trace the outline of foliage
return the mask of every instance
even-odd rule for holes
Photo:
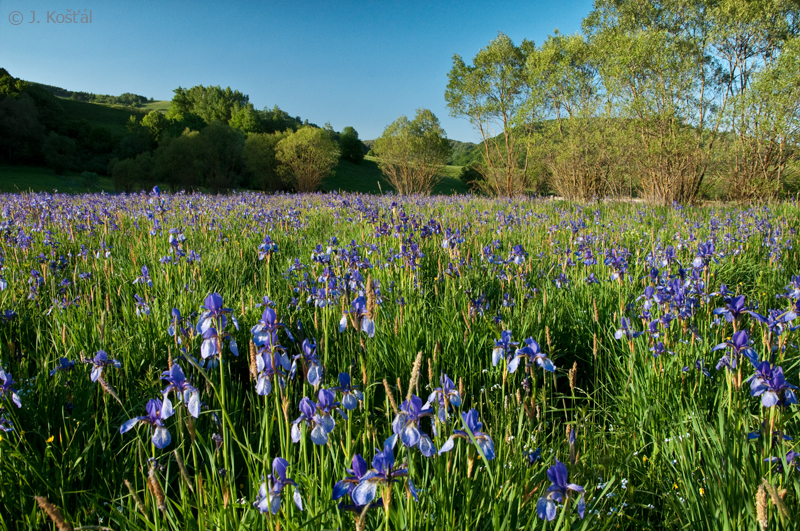
[[[281,176],[278,170],[279,162],[276,155],[277,144],[289,133],[276,133],[272,134],[262,133],[248,135],[244,145],[242,156],[244,169],[248,174],[249,188],[267,191],[277,191],[283,188]]]
[[[342,158],[355,164],[360,164],[363,160],[365,154],[364,151],[364,146],[359,138],[358,133],[353,127],[347,126],[342,130],[338,140]]]
[[[467,118],[481,134],[484,178],[481,185],[484,190],[495,195],[511,196],[525,192],[534,186],[534,181],[530,156],[530,143],[526,141],[537,118],[536,107],[530,104],[530,99],[533,95],[524,73],[524,68],[528,57],[535,45],[525,39],[520,46],[515,46],[509,37],[501,33],[475,56],[472,65],[467,65],[459,55],[454,56],[445,97],[452,116]]]
[[[417,109],[414,119],[410,121],[404,115],[385,128],[381,136],[374,141],[373,152],[379,160],[378,164],[386,179],[399,194],[429,194],[441,178],[442,169],[449,157],[451,152],[449,143],[437,117],[429,109]]]
[[[281,163],[279,172],[297,191],[304,192],[316,191],[320,186],[324,178],[330,175],[339,157],[339,150],[336,144],[325,131],[317,128],[306,126],[280,140],[276,147],[276,157]]]

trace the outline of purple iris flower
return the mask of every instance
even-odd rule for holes
[[[637,337],[643,333],[641,332],[637,332],[633,330],[630,326],[630,322],[628,318],[622,316],[621,321],[621,327],[617,330],[615,334],[615,338],[619,340],[625,337],[629,339],[633,339]]]
[[[654,357],[657,357],[664,354],[668,354],[675,355],[675,352],[667,349],[662,341],[658,341],[654,346],[649,349],[652,352]]]
[[[266,258],[270,257],[273,253],[278,251],[278,247],[277,243],[272,240],[268,235],[265,235],[262,243],[258,247],[258,257],[259,261],[263,260]]]
[[[770,309],[767,317],[753,311],[748,312],[754,319],[766,325],[770,332],[778,336],[780,336],[787,327],[787,324],[794,320],[797,316],[797,313],[793,310],[785,311],[774,309]]]
[[[149,274],[149,271],[146,265],[143,265],[141,269],[141,275],[134,280],[133,284],[141,283],[146,285],[151,288],[153,287],[153,283],[151,278]]]
[[[398,436],[403,444],[408,447],[418,447],[422,454],[427,457],[431,457],[436,453],[436,449],[432,441],[429,436],[420,430],[419,424],[422,418],[427,417],[432,417],[434,413],[433,409],[424,407],[420,398],[413,394],[410,400],[406,400],[401,404],[400,409],[393,422],[392,425],[394,435],[388,439],[393,446]]]
[[[186,378],[180,366],[174,362],[170,370],[163,372],[161,379],[167,381],[169,384],[162,392],[166,400],[170,392],[174,391],[178,397],[186,406],[189,412],[194,418],[199,418],[200,408],[199,390],[192,386]]]
[[[361,455],[357,454],[353,456],[352,465],[352,469],[347,469],[348,476],[338,482],[334,486],[332,496],[332,500],[337,500],[348,494],[353,500],[353,492],[362,479],[368,473],[368,465]],[[350,511],[360,516],[366,507],[354,503],[349,505],[339,502],[339,510]],[[370,502],[370,506],[378,506],[382,504],[382,499],[373,500]]]
[[[280,457],[276,457],[273,461],[273,473],[267,476],[267,481],[261,484],[257,498],[253,505],[263,513],[277,514],[281,506],[282,496],[282,492],[284,488],[290,485],[294,487],[293,501],[302,512],[303,508],[302,497],[295,481],[286,476],[288,466],[288,462],[284,459]]]
[[[261,347],[266,341],[273,339],[270,335],[275,333],[280,329],[284,329],[288,334],[290,339],[294,340],[284,323],[278,322],[277,313],[268,304],[262,314],[261,320],[257,324],[251,328],[251,332],[254,342],[257,347]],[[267,297],[264,297],[266,303],[271,303]]]
[[[339,386],[332,389],[342,393],[342,406],[347,410],[355,410],[358,406],[358,402],[364,399],[362,392],[357,387],[352,385],[350,376],[346,373],[339,373]]]
[[[91,363],[93,366],[91,373],[91,381],[94,382],[103,375],[106,367],[111,366],[117,368],[121,368],[121,363],[115,359],[109,359],[107,353],[101,349],[92,360],[84,359],[84,363]]]
[[[556,464],[547,470],[547,476],[552,484],[547,490],[548,494],[539,499],[536,507],[538,515],[540,519],[551,521],[555,519],[556,513],[556,503],[564,503],[565,499],[570,496],[570,491],[580,493],[580,497],[578,501],[578,514],[583,520],[585,512],[585,504],[584,491],[583,487],[573,483],[568,483],[568,471],[566,465],[556,459]]]
[[[172,337],[176,337],[176,341],[178,345],[182,345],[182,338],[190,339],[190,330],[194,328],[190,320],[189,319],[197,313],[194,313],[186,318],[182,318],[180,311],[176,308],[171,309],[171,318],[170,325],[167,330],[169,335]]]
[[[453,382],[446,374],[442,373],[440,377],[441,387],[435,388],[433,392],[429,395],[428,401],[423,407],[427,410],[434,402],[438,402],[439,407],[438,412],[438,417],[441,422],[446,422],[448,417],[448,412],[447,403],[455,407],[460,407],[462,402],[461,397],[456,386]]]
[[[328,442],[328,434],[335,428],[335,422],[331,414],[332,410],[337,408],[338,403],[334,401],[335,395],[331,390],[321,389],[318,395],[320,402],[316,404],[305,396],[300,402],[299,407],[301,414],[293,423],[291,434],[292,440],[296,443],[300,441],[302,434],[300,427],[301,423],[305,423],[311,430],[311,439],[314,444],[323,445]]]
[[[526,346],[517,350],[508,363],[508,369],[510,373],[514,373],[517,369],[521,360],[526,358],[526,366],[536,364],[546,371],[550,372],[554,372],[556,368],[552,362],[545,353],[541,352],[539,344],[531,337],[524,340]]]
[[[316,354],[316,342],[305,339],[301,345],[302,353],[295,356],[292,365],[290,373],[290,379],[293,378],[297,370],[297,361],[301,359],[307,382],[312,386],[316,386],[322,381],[324,374],[324,369],[321,362]]]
[[[505,357],[510,354],[511,348],[519,345],[519,342],[511,342],[511,331],[504,330],[501,335],[501,340],[495,340],[495,347],[492,353],[492,365],[495,366]]]
[[[229,340],[229,348],[234,355],[238,356],[238,347],[233,336],[225,331],[228,323],[228,315],[230,315],[235,328],[239,330],[239,326],[230,308],[223,308],[223,298],[216,292],[211,294],[205,299],[203,307],[204,311],[199,318],[196,330],[204,338],[201,347],[201,353],[203,360],[209,360],[209,367],[216,366],[218,360],[216,358],[220,354],[219,347],[225,340]]]
[[[757,353],[750,347],[749,335],[746,330],[739,330],[732,335],[731,339],[717,345],[712,350],[712,352],[727,348],[731,349],[731,355],[725,354],[719,361],[716,367],[718,371],[724,366],[731,370],[736,369],[739,357],[743,355],[749,359],[755,366],[758,361]]]
[[[720,307],[713,310],[712,314],[723,316],[727,322],[733,322],[738,319],[744,314],[749,313],[749,308],[745,306],[745,295],[741,295],[725,300],[725,307]]]
[[[393,483],[399,481],[399,478],[408,476],[408,471],[405,464],[395,466],[395,461],[392,446],[385,443],[383,451],[375,455],[372,461],[372,468],[361,477],[359,484],[355,487],[351,493],[351,497],[355,504],[363,507],[371,503],[375,498],[378,485],[389,486]],[[408,485],[410,491],[415,500],[419,499],[413,483],[409,480]]]
[[[1,366],[0,369],[0,396],[10,396],[11,401],[19,408],[21,408],[21,401],[19,396],[13,387],[14,381],[11,374],[5,372]]]
[[[797,404],[798,401],[793,390],[798,388],[788,383],[785,378],[781,367],[772,367],[771,363],[767,361],[757,363],[752,361],[756,371],[746,382],[750,382],[751,390],[751,396],[761,396],[762,406],[770,408],[777,405],[783,407],[790,404]]]
[[[4,432],[8,432],[13,431],[13,423],[8,419],[4,416],[0,416],[0,431]]]
[[[58,365],[50,371],[50,376],[54,376],[58,371],[65,372],[70,372],[74,368],[75,364],[74,362],[64,357],[60,357],[58,361]]]
[[[120,428],[120,434],[124,434],[138,424],[143,423],[149,425],[153,430],[152,443],[157,448],[162,449],[169,445],[171,441],[171,434],[165,426],[163,421],[170,417],[174,414],[174,409],[169,399],[165,396],[164,401],[157,399],[150,399],[146,405],[147,415],[133,418],[125,422]]]
[[[792,466],[798,470],[800,470],[800,462],[795,462],[796,460],[799,461],[800,453],[796,452],[792,450],[787,453],[785,458],[785,462],[787,466]],[[784,461],[779,457],[771,457],[764,459],[765,462],[776,463],[776,473],[783,473],[784,469]]]
[[[371,319],[367,310],[366,300],[364,296],[360,296],[355,299],[351,305],[351,314],[355,316],[355,324],[356,328],[368,334],[369,337],[374,337],[375,331],[375,322]],[[347,317],[344,313],[339,323],[339,330],[341,334],[347,328]]]
[[[136,315],[139,316],[145,315],[148,316],[150,315],[150,307],[148,302],[137,294],[134,294]]]
[[[495,456],[495,451],[493,442],[489,435],[481,431],[482,429],[482,423],[480,422],[477,410],[473,409],[461,414],[464,425],[468,431],[456,430],[445,443],[439,451],[439,454],[447,452],[454,448],[455,438],[462,438],[471,442],[474,438],[474,443],[478,446],[487,460],[493,460]]]
[[[256,387],[257,395],[266,396],[271,393],[274,378],[278,377],[278,383],[282,389],[285,387],[285,378],[288,372],[291,368],[291,363],[282,346],[278,345],[275,331],[271,332],[261,337],[261,345],[258,350],[256,358],[256,368],[258,376]]]

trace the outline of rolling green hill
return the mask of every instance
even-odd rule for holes
[[[102,104],[90,103],[67,99],[59,99],[59,103],[63,107],[67,120],[78,120],[85,119],[93,128],[102,127],[108,129],[114,135],[119,137],[124,136],[127,132],[126,126],[131,115],[135,115],[138,120],[147,114],[147,110],[130,107],[114,106]]]

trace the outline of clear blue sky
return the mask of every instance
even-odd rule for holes
[[[48,1],[0,0],[0,65],[16,77],[80,91],[115,95],[130,92],[168,101],[174,88],[201,84],[227,86],[249,95],[256,109],[277,105],[293,116],[299,116],[321,126],[328,121],[337,132],[349,125],[355,127],[361,139],[373,139],[401,114],[413,116],[416,108],[429,108],[440,118],[449,138],[472,142],[478,137],[466,120],[450,118],[444,96],[453,54],[459,54],[468,62],[501,31],[518,43],[526,38],[539,44],[555,29],[567,34],[579,31],[581,22],[591,9],[592,0],[507,2],[435,1],[429,2],[359,1],[312,1],[212,2]],[[92,10],[92,24],[60,24],[47,21],[48,12],[54,15],[76,10]],[[14,11],[22,13],[22,23],[14,25],[10,20]],[[37,22],[30,23],[34,10]]]

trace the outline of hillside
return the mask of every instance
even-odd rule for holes
[[[127,134],[126,126],[131,116],[135,116],[138,121],[147,114],[148,110],[130,107],[91,103],[68,99],[59,99],[67,120],[86,120],[92,128],[104,128],[110,131],[114,136],[121,137]]]

